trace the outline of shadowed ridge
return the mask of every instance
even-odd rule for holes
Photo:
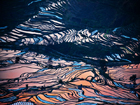
[[[1,46],[0,55],[0,86],[8,89],[9,93],[6,93],[5,90],[0,91],[0,104],[17,104],[25,100],[29,105],[31,101],[35,104],[58,104],[56,103],[65,104],[92,104],[96,103],[101,104],[135,104],[139,103],[139,76],[139,36],[139,25],[136,16],[127,18],[131,14],[123,14],[126,12],[120,9],[131,0],[120,1],[114,0],[115,1],[90,0],[86,1],[82,0],[48,0],[42,1],[38,0],[34,0],[26,3],[30,8],[37,6],[38,11],[34,14],[29,14],[30,18],[25,21],[20,23],[10,31],[6,31],[9,26],[0,27],[2,34],[0,37],[0,48]],[[136,74],[136,79],[132,76]]]

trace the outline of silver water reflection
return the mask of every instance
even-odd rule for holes
[[[14,105],[25,104],[58,104],[70,105],[72,104],[83,105],[110,104],[136,104],[140,103],[139,96],[140,76],[139,72],[140,68],[140,64],[133,64],[131,60],[127,55],[131,53],[134,57],[138,55],[137,51],[133,50],[138,40],[137,38],[131,38],[126,35],[118,35],[116,31],[124,30],[124,27],[111,28],[107,30],[103,29],[98,29],[92,28],[85,26],[80,25],[80,20],[74,18],[76,14],[80,11],[81,5],[75,6],[74,3],[79,4],[76,0],[70,1],[72,0],[55,0],[51,2],[37,0],[29,3],[28,6],[32,6],[34,2],[35,3],[41,3],[47,4],[41,6],[37,14],[28,20],[20,24],[16,27],[10,32],[0,37],[0,41],[5,44],[3,48],[0,49],[0,55],[1,59],[0,64],[0,87],[1,85],[0,94],[0,104],[10,104]],[[103,71],[101,67],[99,61],[104,59],[107,64],[102,66],[108,66],[107,70]],[[111,64],[118,65],[122,62],[121,66],[112,66]],[[132,79],[129,78],[136,74],[136,78]],[[8,27],[1,27],[2,31]],[[128,41],[132,42],[129,44],[124,42]],[[83,20],[86,22],[88,20]]]

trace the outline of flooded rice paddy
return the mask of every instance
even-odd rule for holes
[[[36,0],[34,1],[26,2],[26,6],[32,8],[36,5],[38,9],[37,13],[33,15],[29,12],[29,19],[19,24],[10,30],[10,26],[6,25],[0,27],[1,36],[0,37],[0,105],[49,105],[51,104],[70,105],[127,105],[140,104],[140,66],[139,62],[140,56],[139,48],[140,38],[138,34],[139,26],[138,22],[123,26],[121,21],[119,25],[114,22],[113,19],[115,15],[115,7],[103,5],[96,1],[92,2],[88,0],[85,5],[85,1],[73,0],[54,0],[50,1]],[[104,9],[109,11],[112,15],[111,17],[103,13]],[[90,8],[93,4],[96,7],[92,9]],[[87,15],[82,15],[84,14],[88,11]],[[110,17],[110,22],[107,18]],[[104,20],[109,21],[104,23]],[[99,21],[92,21],[94,20],[101,20]],[[93,12],[97,10],[97,13]]]

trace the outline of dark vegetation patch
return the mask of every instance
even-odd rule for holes
[[[36,6],[36,3],[34,3],[29,6],[27,5],[33,0],[1,0],[0,3],[0,9],[1,7],[0,12],[1,16],[0,17],[0,27],[8,26],[8,27],[5,31],[5,32],[9,32],[10,31],[18,25],[26,21],[34,15],[36,15],[38,13],[39,9],[39,4],[40,6],[39,2]],[[3,34],[2,32],[1,34]]]

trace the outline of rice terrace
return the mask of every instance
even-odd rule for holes
[[[140,105],[140,17],[140,13],[139,0],[1,0],[0,7],[1,7],[0,11],[1,15],[0,18],[0,105],[49,105],[53,104],[58,105]]]

